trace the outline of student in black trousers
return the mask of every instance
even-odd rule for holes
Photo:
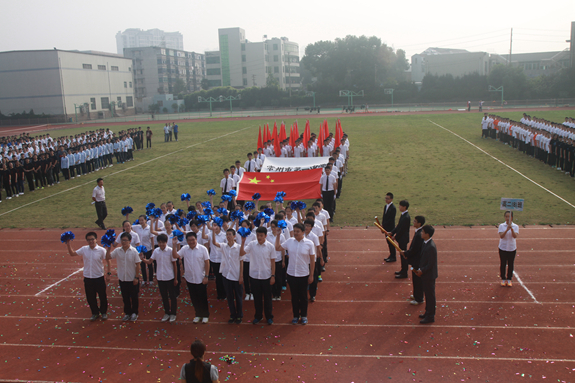
[[[400,248],[405,251],[409,242],[409,233],[411,222],[408,210],[409,204],[407,200],[402,200],[399,204],[399,209],[401,213],[400,218],[397,225],[390,233],[393,239],[397,240]],[[401,257],[401,270],[396,272],[395,273],[395,278],[398,279],[407,278],[408,270],[408,263],[406,257]]]
[[[382,220],[382,227],[388,232],[392,232],[395,228],[395,221],[396,209],[393,203],[393,194],[390,192],[388,192],[385,197],[386,205],[384,209]],[[389,257],[385,259],[385,262],[396,262],[396,250],[394,246],[390,243],[387,240],[390,254]]]
[[[438,276],[437,265],[437,251],[435,243],[431,238],[434,233],[434,228],[429,225],[424,225],[421,230],[421,236],[424,242],[422,248],[419,269],[414,271],[416,275],[420,277],[425,298],[426,305],[424,314],[418,316],[423,319],[419,322],[422,324],[433,323],[436,311],[435,281]]]
[[[329,213],[330,219],[333,219],[334,213],[334,197],[337,190],[337,180],[334,175],[331,174],[332,166],[328,164],[325,169],[325,175],[324,173],[320,179],[321,190],[323,202],[325,209]]]
[[[419,269],[420,258],[423,241],[421,235],[421,229],[425,222],[425,218],[422,216],[416,216],[414,219],[413,225],[416,230],[411,242],[410,248],[404,252],[400,252],[401,255],[407,259],[408,264],[412,266],[413,295],[412,294],[410,304],[415,305],[423,303],[424,297],[421,282],[421,278],[415,274],[415,270]]]

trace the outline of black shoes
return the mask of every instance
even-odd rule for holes
[[[406,274],[402,275],[403,274],[401,274],[395,275],[395,278],[398,279],[404,279],[409,277]]]
[[[394,258],[389,257],[389,258],[384,259],[385,262],[396,262],[396,259]]]
[[[434,323],[434,318],[426,317],[424,319],[419,322],[422,324]]]

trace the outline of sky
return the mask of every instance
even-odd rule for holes
[[[396,2],[368,0],[357,2],[337,2],[322,0],[263,1],[259,0],[236,1],[224,0],[215,1],[177,0],[162,2],[145,0],[133,1],[108,1],[21,0],[2,3],[3,21],[0,25],[0,51],[45,49],[90,50],[116,53],[116,32],[131,28],[150,29],[157,28],[169,32],[178,31],[184,35],[184,50],[202,53],[207,50],[218,50],[218,28],[242,27],[249,41],[262,41],[264,35],[270,37],[286,37],[299,44],[300,56],[304,55],[306,46],[320,40],[333,40],[350,35],[376,36],[392,48],[405,50],[408,58],[430,47],[454,48],[502,54],[509,54],[511,29],[513,28],[513,53],[521,53],[564,50],[569,47],[571,22],[575,20],[575,0],[524,1],[484,0],[477,2],[443,0]]]

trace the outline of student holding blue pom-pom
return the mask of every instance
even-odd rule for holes
[[[132,226],[132,229],[137,233],[140,238],[140,245],[145,246],[148,251],[144,255],[145,259],[150,259],[151,256],[154,249],[153,240],[153,234],[151,234],[150,227],[147,222],[145,215],[140,215],[138,220],[138,224]],[[145,284],[149,285],[153,283],[154,277],[154,265],[150,264],[146,265],[143,261],[141,267],[143,280],[142,284],[145,285]]]

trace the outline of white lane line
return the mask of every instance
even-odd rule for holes
[[[83,271],[84,268],[82,267],[69,275],[66,277],[50,285],[41,291],[34,295],[37,296],[38,296],[48,290],[71,277],[72,276],[82,271]]]
[[[202,144],[228,136],[251,128],[250,126],[245,128],[241,129],[201,142],[171,152],[158,157],[155,157],[151,159],[130,167],[117,171],[101,177],[102,178],[107,178],[141,166],[157,160],[174,154]],[[0,214],[0,217],[18,210],[31,205],[53,197],[66,192],[94,183],[96,179],[92,179],[92,180],[65,190],[55,193],[49,196],[44,197]]]
[[[445,130],[466,142],[477,149],[508,168],[526,179],[547,192],[556,197],[567,204],[573,208],[575,208],[575,205],[574,205],[560,196],[554,193],[550,190],[544,187],[523,174],[492,155],[486,151],[477,146],[461,136],[450,130],[428,119],[428,121],[437,126]]]
[[[517,280],[521,285],[528,293],[534,301],[535,303],[540,304],[542,303],[538,302],[534,295],[525,285],[517,273],[514,271],[513,273]]]
[[[574,363],[575,359],[530,358],[483,357],[479,356],[447,356],[425,355],[396,355],[382,354],[364,355],[358,354],[354,355],[348,354],[327,354],[317,353],[313,354],[299,353],[282,353],[238,351],[209,351],[208,354],[236,355],[292,357],[351,358],[402,359],[460,360],[470,360],[530,362]],[[15,347],[31,347],[43,349],[57,348],[78,349],[86,349],[116,351],[160,352],[171,353],[189,353],[189,350],[179,349],[143,348],[113,347],[86,346],[72,345],[22,344],[1,343],[0,346]],[[419,327],[414,325],[412,328]],[[436,326],[427,326],[431,328]]]
[[[42,124],[44,125],[28,126],[19,128],[3,130],[4,129],[0,129],[0,133],[13,132],[24,131],[24,132],[28,130],[29,131],[33,130],[33,129],[41,127],[48,126],[48,124]]]

